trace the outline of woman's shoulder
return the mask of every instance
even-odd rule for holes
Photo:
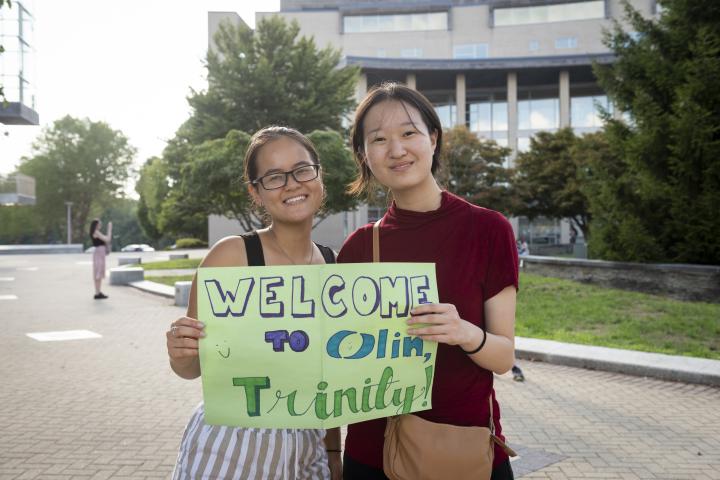
[[[229,236],[221,239],[212,246],[202,261],[200,266],[205,267],[242,266],[247,266],[247,257],[244,239],[240,236]]]
[[[470,203],[470,212],[474,221],[480,223],[485,228],[495,228],[504,229],[511,226],[509,220],[500,212],[484,207],[478,206]]]
[[[338,255],[338,262],[343,263],[349,263],[356,262],[370,243],[369,244],[372,232],[373,223],[369,223],[360,227],[354,231],[346,238]]]
[[[358,228],[350,234],[344,242],[343,247],[346,245],[351,245],[364,244],[368,238],[371,238],[374,225],[374,221]]]

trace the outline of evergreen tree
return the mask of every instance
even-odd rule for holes
[[[609,259],[720,264],[720,217],[716,214],[720,201],[720,90],[714,86],[720,75],[720,3],[713,0],[659,0],[662,12],[658,19],[646,19],[625,2],[626,16],[633,34],[624,31],[618,23],[606,35],[605,42],[617,57],[614,64],[595,66],[599,82],[619,109],[629,113],[632,120],[626,123],[608,118],[607,135],[617,163],[596,166],[592,180],[600,185],[589,189],[593,215],[591,251],[596,255]]]

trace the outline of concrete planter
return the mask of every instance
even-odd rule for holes
[[[190,281],[179,281],[175,283],[175,300],[174,304],[177,306],[187,306],[189,301],[190,294],[192,282]]]
[[[720,267],[714,266],[683,264],[646,264],[630,262],[616,262],[593,260],[530,256],[521,256],[523,271],[551,277],[568,279],[613,288],[636,291],[664,296],[680,300],[720,303]]]
[[[141,257],[119,257],[118,260],[118,265],[123,266],[121,265],[140,264],[141,262]]]
[[[115,267],[110,269],[110,285],[127,285],[131,283],[144,280],[144,270],[140,267]]]

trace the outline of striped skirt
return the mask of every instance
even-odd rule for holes
[[[325,430],[244,428],[208,425],[204,421],[204,410],[202,402],[195,411],[184,432],[172,480],[219,479],[301,479],[324,480],[330,478],[327,455],[324,444]]]

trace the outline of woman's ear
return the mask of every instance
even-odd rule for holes
[[[437,144],[438,132],[437,130],[432,130],[434,131],[429,135],[432,147],[433,152],[436,148]]]
[[[263,204],[258,191],[255,185],[249,183],[247,187],[248,189],[248,193],[253,203],[259,207],[263,207]]]

